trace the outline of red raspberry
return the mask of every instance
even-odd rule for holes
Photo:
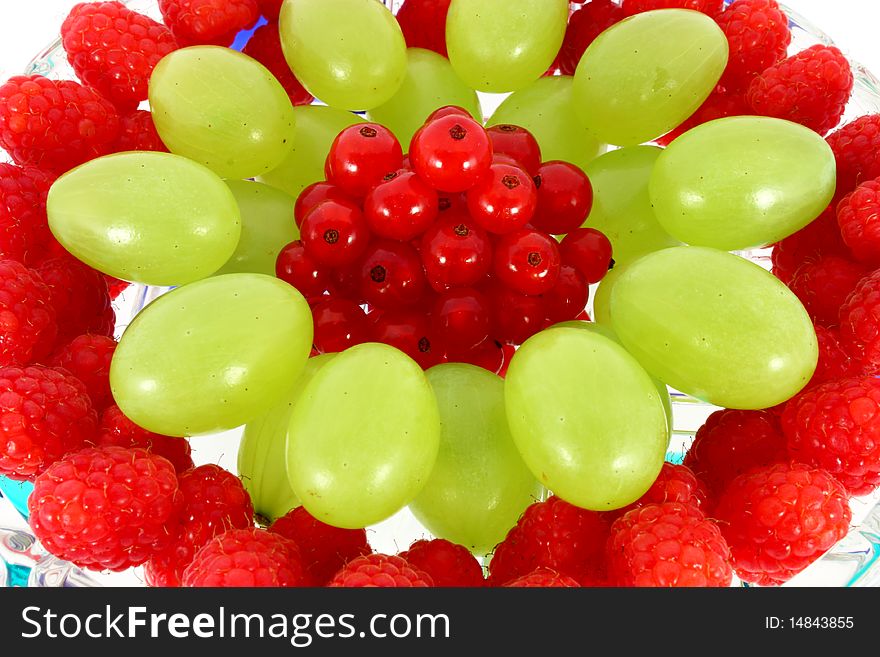
[[[679,8],[693,10],[701,12],[713,17],[722,12],[724,3],[723,0],[622,0],[621,4],[626,16],[631,16],[636,14],[654,10]]]
[[[609,527],[604,517],[597,512],[578,508],[554,496],[545,501],[533,504],[527,508],[517,523],[495,549],[489,568],[489,584],[499,586],[531,572],[536,568],[544,566],[574,578],[585,586],[604,580],[604,549]]]
[[[880,269],[862,279],[840,309],[840,329],[841,343],[852,357],[858,370],[866,374],[880,374]]]
[[[230,46],[239,31],[250,28],[257,20],[260,14],[256,0],[159,0],[159,5],[165,24],[169,26],[180,45],[210,44],[222,46]]]
[[[21,365],[47,357],[55,342],[58,331],[58,324],[50,290],[38,273],[13,260],[0,260],[0,365]]]
[[[725,87],[732,90],[744,91],[755,77],[784,58],[791,40],[791,34],[788,23],[788,19],[775,0],[737,0],[715,19],[728,39],[729,53],[728,63],[720,83]]]
[[[614,522],[608,544],[608,565],[610,581],[614,586],[660,587],[725,587],[730,585],[732,578],[729,548],[717,525],[708,519],[693,505],[674,502],[648,505],[629,512]]]
[[[573,75],[585,50],[601,33],[626,17],[625,11],[611,0],[591,0],[574,11],[570,17],[563,42],[556,63],[562,75]]]
[[[216,465],[201,465],[178,476],[179,487],[183,498],[180,529],[173,543],[161,552],[154,555],[146,564],[145,575],[148,585],[156,587],[176,587],[180,585],[184,569],[191,563],[196,552],[216,536],[230,529],[245,529],[253,527],[254,510],[250,497],[238,477]]]
[[[430,587],[434,586],[431,576],[409,564],[406,560],[400,557],[374,553],[356,558],[341,569],[333,578],[327,586],[332,587],[384,587],[391,588]]]
[[[829,255],[812,262],[805,263],[797,271],[789,284],[790,288],[803,304],[813,320],[818,324],[828,327],[838,326],[840,308],[861,280],[869,273],[865,266],[838,256]]]
[[[837,189],[838,197],[848,194],[863,182],[880,176],[880,114],[863,116],[842,127],[827,137],[827,141],[831,147],[837,161]]]
[[[758,115],[780,118],[799,123],[823,135],[832,129],[839,123],[852,92],[854,80],[850,64],[840,50],[834,46],[816,45],[800,52],[768,68],[751,82],[747,94],[748,103]]]
[[[59,173],[109,152],[119,132],[119,117],[113,105],[94,91],[76,82],[67,80],[51,80],[39,75],[13,77],[0,87],[0,144],[17,164],[36,166]]]
[[[842,240],[833,207],[829,207],[815,220],[799,231],[785,238],[774,246],[772,253],[773,274],[787,285],[799,267],[808,262],[814,262],[824,255],[836,255],[847,257],[848,251]]]
[[[116,341],[105,336],[86,334],[77,337],[54,353],[48,364],[63,368],[72,374],[84,384],[94,409],[100,413],[113,402],[109,379],[110,364],[117,345]]]
[[[113,146],[113,152],[140,151],[168,152],[167,148],[161,140],[155,127],[151,112],[144,110],[137,110],[120,118],[120,133]]]
[[[880,379],[870,376],[860,376],[829,382],[802,393],[787,403],[782,418],[782,428],[787,439],[788,451],[793,459],[824,469],[845,486],[851,495],[866,495],[880,486],[880,399]]]
[[[305,585],[306,577],[297,546],[294,542],[278,534],[255,528],[240,528],[227,531],[213,538],[196,553],[192,561],[183,572],[182,585],[188,587],[296,587]]]
[[[36,365],[24,368],[0,367],[0,474],[16,480],[31,479],[68,453],[82,448],[85,443],[93,438],[96,430],[97,417],[82,383],[64,370]]]
[[[132,283],[118,279],[114,277],[105,274],[104,278],[107,284],[111,300],[116,300],[121,294],[124,291],[130,287]]]
[[[405,0],[396,15],[408,47],[417,47],[432,50],[446,57],[447,53],[446,40],[446,19],[451,0]]]
[[[837,207],[837,219],[843,241],[857,260],[873,267],[880,266],[880,178],[862,182],[857,189],[843,199]]]
[[[46,251],[56,243],[49,230],[45,206],[47,193],[56,177],[35,167],[22,167],[0,162],[0,226],[0,259],[11,259],[32,266],[45,256]]]
[[[59,341],[68,341],[79,335],[90,333],[109,337],[113,335],[115,324],[115,313],[112,307],[106,282],[102,274],[69,255],[65,255],[42,262],[36,270],[51,291],[51,302],[57,315]]]
[[[357,558],[371,553],[365,529],[346,529],[330,526],[311,516],[305,508],[299,506],[273,522],[269,530],[291,539],[299,546],[303,564],[313,584],[323,586],[347,563]]]
[[[62,44],[68,59],[78,78],[85,84],[94,89],[121,109],[134,110],[140,102],[147,99],[149,79],[153,69],[160,59],[178,47],[170,30],[162,24],[129,9],[119,2],[83,2],[73,7],[61,27]]]
[[[123,414],[116,404],[106,407],[101,416],[94,444],[100,447],[111,446],[144,448],[167,459],[174,467],[176,472],[183,473],[194,467],[191,455],[191,449],[189,441],[184,438],[161,435],[149,431],[137,425]]]
[[[181,499],[175,472],[168,461],[145,450],[107,447],[81,449],[56,462],[36,478],[34,490],[29,498],[30,525],[35,535],[50,553],[84,568],[119,571],[141,564],[166,546],[174,535]]]
[[[663,146],[667,146],[678,137],[693,128],[713,120],[734,116],[750,114],[750,110],[743,94],[739,92],[733,92],[718,86],[694,113],[679,126],[665,135],[654,141]]]
[[[416,568],[421,570],[430,575],[435,585],[439,587],[481,587],[485,585],[485,581],[482,568],[474,556],[464,547],[443,539],[420,540],[413,543],[408,550],[398,555]]]
[[[684,458],[684,462],[707,487],[710,496],[716,500],[734,478],[757,467],[762,467],[787,460],[786,442],[777,416],[769,411],[755,411],[724,409],[711,414],[697,432],[693,443]]]
[[[635,502],[618,510],[607,512],[607,517],[612,521],[632,510],[652,504],[659,504],[667,502],[675,502],[692,505],[704,512],[707,507],[708,492],[705,484],[699,480],[689,467],[665,462],[658,476],[647,492]]]
[[[247,55],[257,60],[271,72],[281,84],[287,93],[293,105],[308,105],[315,99],[302,85],[296,78],[288,65],[283,53],[277,24],[271,23],[257,29],[247,43],[242,52]]]
[[[763,585],[776,585],[786,581],[805,568],[846,535],[851,517],[845,488],[827,472],[807,465],[782,463],[770,466],[749,474],[744,474],[733,481],[722,498],[716,512],[722,532],[730,547],[735,571],[742,580]]]
[[[261,15],[269,21],[274,22],[278,21],[283,0],[257,0]]]
[[[539,588],[564,587],[580,587],[580,584],[572,578],[547,568],[540,567],[530,573],[514,580],[505,585],[505,587]]]
[[[824,383],[853,376],[858,374],[857,367],[850,356],[842,345],[839,330],[835,328],[829,329],[822,326],[815,326],[819,352],[818,365],[813,375],[805,390]]]

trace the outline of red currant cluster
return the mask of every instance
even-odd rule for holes
[[[281,250],[276,265],[277,275],[301,291],[312,306],[315,328],[314,347],[319,352],[336,352],[365,341],[385,342],[405,352],[426,368],[445,361],[470,362],[495,372],[503,371],[506,345],[518,344],[548,325],[581,317],[589,297],[589,285],[600,281],[611,265],[611,244],[601,232],[581,227],[592,207],[592,186],[581,169],[564,161],[543,162],[536,138],[523,128],[506,124],[485,129],[461,108],[450,106],[435,111],[413,138],[406,156],[394,135],[380,124],[362,123],[343,130],[334,141],[325,164],[325,180],[306,187],[295,204],[295,219],[302,237]],[[565,235],[560,243],[553,235]]]

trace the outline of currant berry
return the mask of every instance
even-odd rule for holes
[[[534,179],[537,189],[537,207],[531,222],[535,228],[556,235],[568,233],[580,227],[589,215],[593,201],[593,191],[589,178],[579,167],[564,161],[550,161],[541,165]]]
[[[434,222],[439,212],[439,204],[437,192],[412,172],[394,172],[386,176],[384,181],[375,187],[368,193],[364,203],[364,216],[372,232],[377,235],[401,241],[409,241],[425,232]]]
[[[499,374],[503,370],[506,363],[506,357],[504,346],[499,342],[490,338],[471,348],[465,350],[449,349],[445,355],[445,362],[467,363],[487,370],[495,374]]]
[[[500,154],[508,156],[531,176],[536,176],[542,163],[540,147],[533,135],[526,129],[518,126],[507,124],[500,124],[486,129],[493,146],[493,151],[496,156]]]
[[[479,283],[489,271],[492,263],[492,246],[488,234],[472,220],[462,215],[457,215],[442,219],[429,228],[422,238],[420,254],[428,282],[434,290],[441,292],[451,287],[470,286]]]
[[[372,324],[370,334],[373,341],[380,342],[395,347],[409,356],[419,364],[423,369],[427,369],[441,362],[443,350],[431,327],[430,323],[424,312],[405,310],[393,310],[381,313]]]
[[[489,173],[468,191],[467,196],[468,209],[473,219],[482,227],[491,233],[506,234],[522,228],[532,219],[537,203],[537,190],[531,177],[520,168],[506,164],[493,164],[490,168]]]
[[[322,353],[331,353],[340,352],[352,346],[365,342],[369,339],[366,314],[359,304],[347,299],[328,297],[315,305],[312,309],[314,328],[314,345],[316,350]]]
[[[566,321],[573,320],[583,311],[589,300],[589,286],[581,273],[569,265],[563,265],[556,283],[543,297],[545,305],[548,323],[553,324]]]
[[[548,292],[556,284],[561,268],[560,251],[556,241],[550,235],[534,230],[523,229],[501,236],[495,246],[494,261],[494,272],[501,283],[520,293],[528,295],[538,295]]]
[[[308,254],[302,240],[296,240],[282,248],[276,260],[276,276],[296,288],[306,299],[310,299],[321,296],[330,286],[330,279],[325,270]]]
[[[469,349],[483,342],[489,336],[490,318],[488,302],[482,294],[473,288],[458,288],[442,293],[435,303],[431,314],[433,327],[442,342],[450,349]]]
[[[363,198],[372,187],[381,182],[385,175],[401,168],[403,161],[402,149],[396,137],[386,127],[373,123],[361,123],[347,128],[339,133],[331,146],[326,162],[327,180],[336,185],[350,196],[359,199]]]
[[[501,341],[513,344],[520,344],[533,335],[545,328],[547,313],[545,299],[540,296],[531,296],[523,295],[495,281],[484,290],[484,294],[490,301],[491,325],[491,334]]]
[[[448,105],[433,111],[427,118],[425,122],[426,125],[438,119],[448,116],[459,116],[468,118],[472,118],[472,115],[465,109],[459,106],[453,105]]]
[[[363,299],[368,303],[381,309],[391,309],[414,305],[423,299],[427,286],[419,255],[410,244],[384,239],[377,239],[370,244],[359,264],[360,291]]]
[[[304,218],[301,228],[301,238],[308,254],[320,265],[331,267],[342,267],[353,263],[364,251],[369,241],[369,229],[360,209],[353,202],[328,200],[321,203],[312,209]]]
[[[294,219],[298,228],[301,227],[303,221],[308,212],[325,200],[350,201],[349,197],[338,187],[325,181],[319,181],[308,186],[298,195],[294,208]]]
[[[599,283],[613,264],[612,255],[612,245],[608,239],[602,232],[592,228],[579,228],[568,233],[563,239],[559,246],[562,262],[572,266],[584,276],[588,284]]]
[[[469,189],[488,171],[492,161],[492,144],[483,127],[471,118],[458,115],[447,115],[424,125],[414,136],[411,144],[409,156],[414,170],[430,185],[438,191],[451,192],[460,192]]]

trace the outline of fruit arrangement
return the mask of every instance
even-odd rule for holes
[[[0,86],[0,144],[12,162],[0,165],[0,432],[0,476],[34,484],[28,503],[30,528],[49,554],[91,571],[139,570],[150,586],[508,586],[512,587],[780,585],[804,570],[848,534],[853,501],[880,488],[880,269],[878,115],[843,120],[855,84],[850,64],[834,45],[792,51],[788,17],[774,0],[589,0],[406,0],[393,12],[375,0],[160,0],[152,16],[115,1],[76,4],[61,27],[61,42],[78,81],[17,75]],[[674,440],[670,391],[717,408],[698,430],[681,464],[666,460]],[[371,528],[406,509],[419,521],[423,537],[393,555],[374,550]],[[192,448],[224,431],[241,431],[236,472],[193,459]],[[162,291],[132,318],[114,314],[135,291]],[[741,255],[770,248],[772,272]]]

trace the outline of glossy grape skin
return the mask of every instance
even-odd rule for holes
[[[233,194],[218,176],[209,169],[188,159],[167,153],[130,152],[101,157],[70,171],[55,182],[49,192],[47,206],[50,230],[63,246],[86,264],[119,279],[159,286],[181,285],[209,276],[226,263],[235,250],[241,234],[240,212]]]
[[[488,127],[503,124],[519,125],[531,132],[538,142],[544,161],[563,160],[585,169],[588,163],[604,150],[604,146],[587,130],[576,114],[573,96],[573,79],[567,76],[541,77],[522,90],[512,94],[501,103],[487,123]]]
[[[281,191],[261,183],[245,180],[239,181],[229,180],[225,182],[235,196],[241,215],[241,235],[235,251],[228,261],[218,270],[217,274],[244,272],[275,275],[275,264],[279,253],[285,245],[299,238],[299,232],[293,219],[294,198]]]
[[[422,370],[415,362],[397,349],[375,343],[366,343],[345,351],[323,368],[307,386],[293,412],[289,427],[287,457],[288,473],[293,489],[311,515],[328,524],[346,528],[360,528],[383,520],[410,503],[427,482],[437,456],[440,437],[440,423],[436,399]]]
[[[310,105],[293,107],[295,125],[290,137],[293,146],[288,156],[275,169],[260,176],[260,181],[282,190],[297,198],[304,188],[316,182],[324,180],[324,165],[327,154],[337,134],[347,127],[362,122],[362,117],[350,112],[323,106]]]
[[[440,447],[436,463],[425,486],[409,507],[418,520],[434,535],[465,546],[478,555],[489,553],[503,538],[529,504],[539,499],[542,489],[522,460],[511,437],[505,413],[503,379],[482,368],[467,364],[447,363],[432,368],[425,373],[437,398],[441,426]]]
[[[626,265],[616,265],[610,270],[609,270],[603,279],[599,282],[592,300],[593,318],[596,323],[611,327],[611,311],[610,307],[611,299],[611,292],[615,283],[626,269]]]
[[[735,250],[769,245],[789,236],[818,217],[833,199],[836,183],[836,166],[834,154],[826,141],[812,130],[785,120],[762,117],[731,117],[710,122],[695,128],[673,141],[658,159],[650,178],[650,197],[658,222],[672,235],[688,244]]]
[[[482,92],[508,92],[521,89],[541,76],[551,65],[562,43],[568,18],[569,6],[567,0],[545,0],[538,2],[531,0],[453,0],[447,13],[446,36],[449,59],[457,74],[468,86]]]
[[[648,182],[657,159],[663,151],[659,147],[647,146],[635,146],[612,151],[597,158],[588,165],[586,172],[593,186],[593,206],[584,226],[601,230],[612,242],[614,262],[621,265],[632,261],[643,255],[664,248],[680,245],[680,242],[667,233],[660,225],[654,213],[648,191]]]
[[[222,177],[236,179],[255,177],[280,165],[290,153],[295,119],[289,97],[275,77],[256,60],[228,48],[212,46],[195,46],[174,51],[162,59],[152,73],[149,86],[149,100],[157,132],[170,151],[206,165]]]
[[[574,76],[575,107],[582,121],[600,141],[621,146],[631,146],[655,139],[678,126],[702,104],[717,84],[727,64],[728,42],[720,27],[705,14],[688,10],[669,9],[641,13],[617,24],[601,34],[588,48],[581,59]]]
[[[350,110],[370,110],[386,102],[398,91],[405,77],[407,62],[405,41],[396,19],[384,5],[373,0],[287,0],[282,7],[279,28],[284,55],[290,67],[309,92],[332,107]]]
[[[476,92],[465,85],[457,75],[446,58],[432,51],[419,48],[408,48],[407,53],[407,72],[403,83],[394,96],[368,113],[371,120],[382,124],[392,130],[404,146],[408,145],[414,134],[423,124],[430,114],[439,108],[450,105],[462,107],[477,121],[482,122],[482,112]]]
[[[652,375],[676,389],[719,406],[738,409],[760,409],[772,407],[792,397],[806,385],[815,370],[818,357],[817,341],[810,319],[800,302],[779,280],[755,264],[728,253],[704,247],[677,247],[652,253],[628,265],[611,289],[610,308],[612,327],[624,345]]]
[[[126,329],[111,361],[110,382],[114,398],[125,415],[140,426],[157,433],[174,436],[202,435],[235,428],[268,411],[289,393],[306,362],[312,345],[312,322],[307,302],[294,288],[279,279],[259,274],[236,273],[213,277],[172,290],[143,309]]]
[[[526,464],[541,483],[563,499],[577,506],[594,510],[609,510],[622,507],[638,499],[651,485],[662,467],[668,442],[667,418],[658,391],[650,377],[624,349],[613,341],[595,332],[569,328],[550,328],[528,339],[514,355],[505,380],[506,411],[512,436]]]
[[[255,513],[271,522],[282,516],[301,503],[291,488],[286,470],[286,443],[290,416],[305,387],[323,366],[333,359],[336,354],[323,354],[308,359],[293,389],[283,401],[263,415],[247,423],[240,443],[237,463],[239,476],[253,503]]]

